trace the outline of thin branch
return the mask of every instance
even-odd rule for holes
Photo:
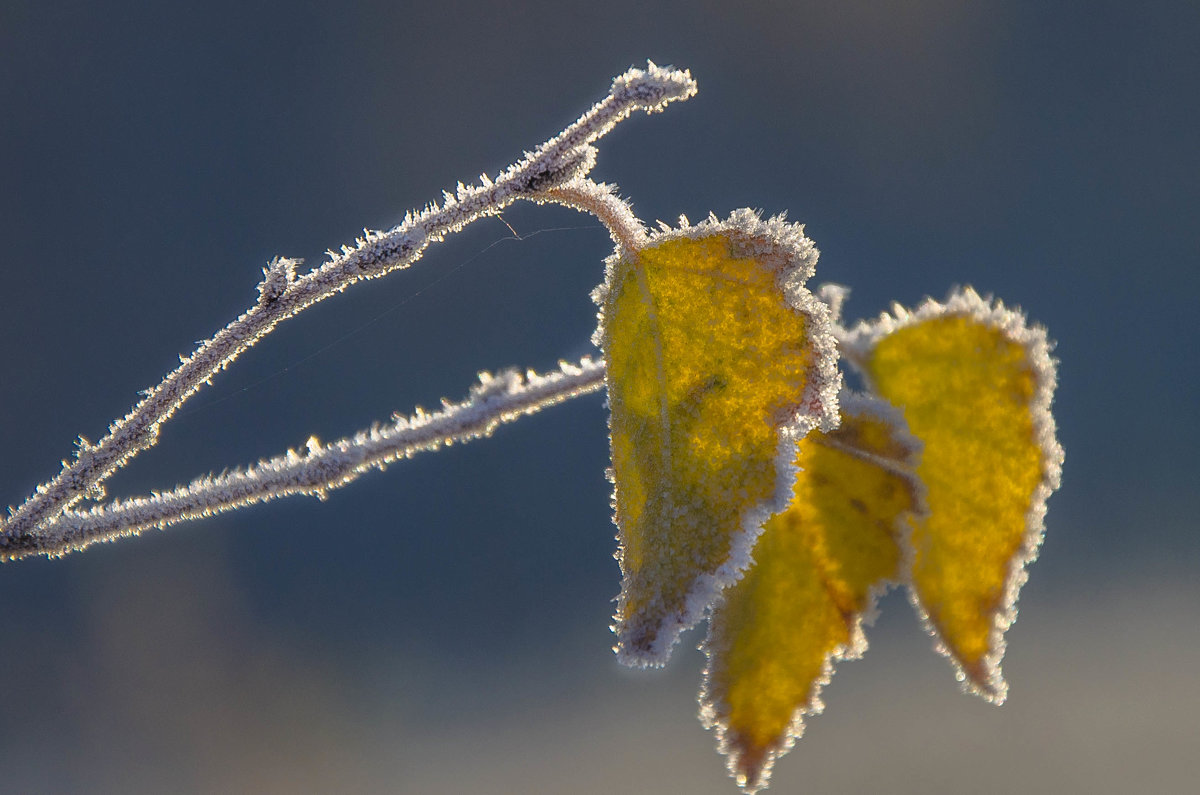
[[[459,183],[456,194],[445,193],[443,205],[431,204],[388,232],[365,231],[354,247],[344,247],[318,268],[297,277],[297,260],[277,258],[265,269],[257,304],[203,343],[127,414],[110,425],[108,434],[94,445],[81,441],[73,462],[65,462],[60,473],[42,485],[0,525],[0,550],[22,548],[38,531],[39,526],[78,502],[86,494],[102,496],[101,483],[134,456],[155,443],[159,427],[196,391],[284,320],[359,281],[378,277],[416,262],[430,243],[438,242],[477,219],[497,213],[518,199],[536,199],[557,186],[585,175],[594,163],[595,151],[590,145],[637,109],[657,113],[670,101],[686,99],[696,92],[689,72],[660,68],[651,63],[646,70],[632,69],[615,79],[608,95],[562,132],[491,180],[483,174],[479,185],[468,187]]]
[[[303,454],[291,451],[240,470],[202,478],[168,492],[115,501],[83,511],[68,510],[45,522],[37,531],[0,551],[0,559],[6,560],[35,555],[60,556],[102,542],[295,494],[313,495],[323,499],[327,491],[346,485],[365,473],[421,452],[490,435],[497,426],[604,386],[605,363],[584,359],[577,364],[560,363],[558,371],[543,375],[506,370],[494,375],[483,372],[465,400],[456,404],[443,401],[443,410],[430,414],[419,410],[411,417],[395,417],[390,426],[376,426],[324,446],[311,437]]]

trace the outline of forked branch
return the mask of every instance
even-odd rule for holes
[[[637,109],[656,113],[671,101],[687,99],[696,92],[689,72],[657,67],[651,62],[646,70],[632,69],[615,79],[608,95],[563,131],[492,179],[482,174],[478,186],[458,185],[455,195],[446,191],[442,205],[433,203],[389,231],[368,231],[350,247],[343,247],[318,268],[297,276],[296,259],[276,258],[265,269],[256,304],[200,346],[122,418],[111,423],[108,434],[94,444],[82,443],[57,476],[36,488],[31,496],[0,523],[0,557],[9,558],[36,552],[58,553],[90,543],[82,536],[78,517],[95,515],[95,511],[63,515],[86,495],[102,496],[102,482],[141,451],[155,444],[159,428],[189,397],[284,320],[355,283],[405,268],[421,257],[427,247],[480,218],[496,214],[519,199],[546,201],[557,187],[583,179],[595,162],[593,143]],[[96,537],[108,538],[261,499],[257,497],[185,509],[173,519],[164,515],[144,520],[130,508],[137,500],[98,508],[106,516],[126,515],[136,524],[123,528],[105,524]],[[311,492],[325,488],[309,484]]]

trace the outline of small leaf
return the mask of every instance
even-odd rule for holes
[[[812,428],[830,426],[836,421],[836,353],[827,309],[802,286],[814,268],[818,252],[799,227],[742,210],[721,223],[715,220],[653,235],[639,252],[621,251],[608,260],[606,282],[593,296],[603,309],[596,339],[606,355],[615,507],[623,582],[615,619],[618,656],[629,665],[663,665],[680,633],[697,622],[718,592],[744,569],[763,522],[784,506],[790,493],[795,440]]]
[[[911,313],[899,307],[874,323],[857,325],[844,339],[848,357],[859,364],[874,391],[903,410],[911,431],[926,445],[919,471],[928,491],[929,515],[912,533],[914,552],[910,584],[913,603],[939,641],[939,650],[951,657],[967,689],[993,702],[1003,702],[1007,688],[1000,671],[1005,632],[1015,619],[1017,595],[1026,578],[1025,565],[1035,558],[1042,538],[1046,499],[1059,484],[1063,452],[1056,439],[1050,408],[1055,382],[1055,370],[1044,328],[1028,326],[1024,315],[982,298],[968,288],[953,292],[944,304],[930,300]]]
[[[701,693],[702,721],[717,731],[719,748],[727,757],[730,771],[748,793],[765,787],[774,760],[802,734],[804,717],[821,712],[820,690],[830,681],[835,661],[859,657],[866,647],[862,623],[873,616],[875,598],[900,574],[911,517],[923,509],[923,491],[914,473],[920,446],[907,432],[898,412],[882,401],[843,392],[841,426],[829,433],[811,433],[799,443],[794,497],[787,510],[769,520],[754,550],[755,563],[738,583],[726,589],[713,612],[705,648],[709,660]]]

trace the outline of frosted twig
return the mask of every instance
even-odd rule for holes
[[[544,194],[547,200],[592,214],[605,225],[615,243],[632,254],[643,248],[647,240],[645,226],[634,214],[629,204],[617,195],[614,186],[595,182],[583,176],[566,182]]]
[[[419,409],[410,417],[395,417],[391,425],[375,427],[325,445],[310,437],[304,454],[291,451],[240,470],[202,478],[168,492],[115,501],[83,511],[67,510],[48,520],[33,533],[0,550],[0,559],[11,559],[39,554],[58,556],[99,543],[281,497],[302,493],[323,497],[327,491],[349,483],[365,473],[426,450],[490,435],[498,425],[597,389],[604,385],[604,364],[585,358],[577,364],[560,363],[558,371],[543,375],[506,370],[494,375],[483,372],[465,400],[456,404],[443,401],[443,410],[429,414]]]
[[[518,199],[535,199],[563,183],[585,176],[594,163],[595,152],[591,145],[634,111],[660,112],[667,103],[692,96],[696,89],[689,72],[657,67],[651,62],[646,69],[631,69],[613,81],[609,94],[571,125],[493,179],[481,174],[479,185],[469,187],[459,183],[455,194],[445,193],[443,205],[429,204],[422,212],[406,214],[403,223],[388,231],[365,231],[352,248],[343,246],[340,253],[330,252],[327,262],[303,275],[296,275],[297,260],[276,257],[265,269],[256,304],[189,355],[122,419],[112,422],[107,435],[95,444],[81,442],[73,461],[64,461],[61,472],[38,488],[6,521],[0,521],[0,551],[24,548],[39,532],[38,527],[79,501],[85,494],[102,495],[100,483],[137,454],[155,443],[158,429],[192,394],[285,319],[359,281],[378,277],[413,264],[428,246],[480,218],[496,214]]]

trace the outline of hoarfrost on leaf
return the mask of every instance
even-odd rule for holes
[[[873,618],[875,598],[902,575],[911,520],[924,511],[924,491],[915,473],[921,446],[907,431],[901,414],[879,399],[844,392],[841,399],[841,425],[829,432],[813,432],[798,443],[797,474],[789,507],[769,520],[754,550],[756,561],[739,581],[727,589],[714,607],[704,647],[708,660],[700,696],[702,722],[716,730],[719,750],[727,756],[729,770],[748,793],[766,786],[774,760],[802,735],[805,717],[821,712],[820,690],[831,680],[834,662],[859,657],[867,647],[862,625]]]
[[[1047,499],[1059,485],[1063,455],[1050,409],[1057,376],[1045,329],[1029,325],[1022,313],[980,296],[969,287],[953,291],[943,304],[929,299],[913,312],[897,306],[892,313],[840,333],[848,358],[860,368],[873,391],[903,410],[911,431],[926,445],[918,471],[928,491],[929,515],[914,527],[910,592],[914,606],[938,641],[937,647],[954,662],[968,690],[999,704],[1008,690],[1000,670],[1005,633],[1015,619],[1017,596],[1041,543]]]
[[[615,515],[623,580],[615,620],[618,656],[629,665],[662,665],[681,632],[699,621],[721,588],[734,581],[749,563],[749,552],[766,519],[786,505],[794,472],[794,442],[810,430],[835,426],[838,382],[835,345],[826,307],[802,286],[814,269],[817,251],[800,227],[742,209],[723,222],[713,218],[699,225],[651,235],[642,249],[618,251],[607,263],[605,284],[593,294],[602,308],[597,337],[607,362]]]

